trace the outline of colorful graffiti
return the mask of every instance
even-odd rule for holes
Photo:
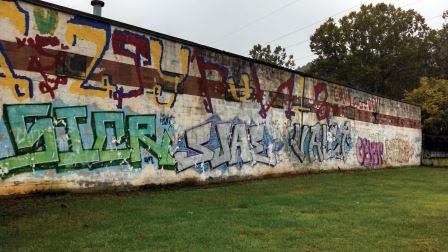
[[[323,83],[319,83],[314,86],[314,100],[319,102],[318,103],[316,113],[317,120],[322,120],[327,119],[330,115],[330,107],[327,101],[328,97],[328,93],[326,85]]]
[[[68,50],[68,46],[62,44],[57,37],[53,36],[44,36],[36,35],[35,38],[28,37],[30,38],[17,39],[18,47],[19,49],[25,47],[34,49],[35,54],[29,58],[28,66],[28,70],[33,71],[39,72],[42,76],[43,80],[39,82],[38,87],[42,94],[49,94],[52,99],[56,99],[55,92],[59,87],[59,85],[67,85],[67,77],[61,76],[52,77],[48,72],[53,70],[54,71],[58,65],[62,67],[65,63],[66,52],[64,50]],[[61,50],[56,51],[56,53],[51,53],[45,50],[44,51],[44,47],[60,47]],[[47,65],[43,65],[41,58],[43,57],[51,59],[51,63]]]
[[[170,55],[170,62],[175,62],[178,67],[175,71],[165,69],[167,45],[172,53],[171,42],[143,34],[113,27],[105,22],[96,21],[79,16],[74,16],[62,24],[57,11],[36,6],[32,11],[38,33],[31,38],[28,37],[29,21],[29,13],[14,0],[2,0],[0,18],[6,19],[13,23],[16,29],[26,37],[16,38],[19,48],[33,48],[37,53],[30,57],[28,70],[39,72],[44,79],[37,84],[41,93],[50,95],[53,100],[57,98],[56,92],[60,85],[67,85],[68,81],[66,76],[55,76],[54,70],[58,67],[64,67],[66,54],[78,48],[94,48],[94,53],[88,61],[84,78],[76,78],[70,84],[70,94],[89,96],[115,100],[119,109],[123,108],[123,100],[146,96],[159,108],[174,108],[178,94],[182,94],[188,78],[192,78],[190,71],[196,68],[199,74],[199,95],[203,97],[204,108],[207,113],[214,113],[212,99],[226,97],[235,102],[256,102],[259,106],[259,113],[262,119],[266,119],[268,113],[272,107],[284,109],[286,119],[302,121],[304,112],[314,112],[319,122],[345,113],[344,108],[329,102],[330,101],[353,107],[362,110],[377,110],[380,98],[356,94],[347,88],[320,82],[307,86],[304,77],[294,73],[289,74],[275,80],[274,88],[269,91],[262,89],[265,84],[259,78],[259,70],[257,64],[251,63],[242,68],[236,69],[230,64],[223,64],[209,57],[202,49],[181,45],[177,55]],[[4,78],[0,83],[8,86],[19,102],[33,97],[33,81],[23,76],[17,75],[7,55],[0,45],[0,51],[3,57],[0,61],[0,66],[4,72],[0,77]],[[130,59],[134,66],[136,82],[119,80],[103,69],[106,54]],[[57,27],[63,29],[64,38],[53,36]],[[312,92],[311,103],[305,99],[305,90],[311,88]],[[42,57],[52,58],[51,62],[43,66],[41,61]],[[148,75],[147,69],[155,69],[156,76]],[[212,74],[217,74],[217,80],[210,80]],[[50,48],[56,52],[48,52]]]
[[[102,98],[109,98],[117,101],[117,108],[123,108],[123,99],[130,99],[145,95],[145,85],[141,71],[142,67],[152,64],[156,69],[160,78],[166,83],[157,84],[153,89],[147,89],[146,94],[152,95],[154,103],[162,107],[173,108],[178,91],[188,75],[189,69],[190,48],[182,46],[180,56],[181,66],[181,73],[176,73],[164,70],[162,67],[163,51],[163,42],[159,39],[153,38],[149,39],[147,36],[123,30],[115,30],[111,36],[111,26],[103,23],[94,22],[81,18],[74,18],[69,21],[66,37],[74,46],[81,40],[92,42],[97,45],[97,49],[95,58],[87,68],[87,76],[83,81],[79,81],[72,84],[71,91],[76,94],[95,96]],[[97,70],[103,59],[106,52],[109,48],[111,39],[114,54],[132,59],[134,64],[135,70],[138,80],[137,86],[132,83],[124,83],[121,85],[130,86],[136,86],[139,88],[125,91],[125,88],[112,81],[112,76],[108,75],[103,76],[103,86],[88,83],[96,69]],[[172,93],[166,92],[165,86],[174,85]],[[168,94],[168,98],[164,98],[164,94]]]
[[[411,159],[415,152],[413,147],[407,141],[397,138],[395,138],[391,140],[386,140],[385,144],[386,146],[386,153],[384,159],[389,162],[407,163]]]
[[[4,29],[0,39],[0,89],[1,95],[0,126],[0,179],[15,177],[20,183],[40,176],[52,181],[56,179],[45,174],[65,179],[67,173],[74,182],[86,174],[83,179],[120,180],[127,184],[133,177],[139,184],[176,182],[184,178],[200,178],[248,175],[262,176],[285,172],[300,172],[311,166],[327,169],[384,166],[383,159],[389,165],[404,165],[417,163],[418,144],[398,139],[396,127],[380,135],[388,125],[393,125],[410,135],[408,139],[419,138],[419,108],[390,101],[347,87],[334,84],[293,71],[287,71],[158,34],[116,26],[101,18],[91,18],[78,12],[61,12],[34,2],[14,0],[0,0],[0,23]],[[391,108],[385,106],[397,106],[398,113],[378,114]],[[380,118],[374,125],[367,110]],[[375,142],[357,137],[361,135],[379,140]],[[31,172],[26,177],[14,175]]]
[[[31,79],[25,76],[20,75],[15,72],[14,68],[1,42],[0,45],[0,86],[8,87],[14,97],[20,102],[33,97],[33,84]],[[0,8],[0,20],[8,20],[12,24],[14,29],[25,36],[28,36],[29,24],[29,15],[16,1],[10,0],[2,0]]]
[[[94,21],[80,17],[74,17],[67,22],[65,38],[71,46],[82,46],[81,43],[91,43],[95,45],[95,54],[90,64],[86,70],[86,78],[82,80],[77,80],[72,83],[69,91],[74,94],[82,95],[97,96],[103,98],[107,98],[109,95],[108,90],[103,87],[90,83],[89,83],[95,71],[103,60],[105,54],[109,48],[111,35],[111,28],[109,24]]]
[[[344,105],[350,106],[352,102],[352,94],[353,90],[346,87],[341,86],[331,85],[331,97],[334,102]]]
[[[258,103],[260,107],[259,114],[261,118],[265,119],[269,110],[277,105],[283,109],[286,101],[285,117],[290,120],[295,113],[294,111],[302,111],[301,106],[302,102],[298,103],[299,98],[293,95],[296,77],[296,74],[290,74],[288,79],[278,85],[275,91],[269,92],[262,90],[255,63],[249,65],[250,73],[244,72],[237,75],[232,75],[228,67],[204,59],[200,50],[195,49],[192,59],[196,61],[201,75],[200,82],[200,90],[204,97],[204,104],[206,112],[210,113],[214,113],[212,101],[212,92],[223,95],[230,94],[233,100],[241,102],[251,99]],[[218,73],[220,80],[218,84],[213,85],[206,75],[212,71]],[[239,85],[235,84],[237,77],[239,80]],[[265,94],[269,96],[265,102]],[[215,90],[211,90],[214,85]],[[286,90],[286,94],[282,93]],[[310,111],[305,109],[303,111]]]
[[[382,142],[379,142],[371,141],[365,138],[358,138],[356,145],[356,154],[359,164],[370,168],[373,168],[382,166],[383,162],[383,156],[384,146]]]
[[[336,159],[346,161],[348,153],[352,147],[351,128],[351,123],[347,121],[339,127],[339,125],[335,123],[329,125],[317,123],[316,125],[312,126],[296,124],[294,127],[294,131],[292,136],[289,141],[291,147],[294,153],[302,163],[308,160],[310,162],[323,162],[332,159]]]
[[[279,145],[269,135],[266,129],[265,125],[246,124],[237,119],[229,122],[222,122],[217,116],[213,116],[201,125],[186,131],[185,135],[179,140],[178,149],[175,155],[177,163],[177,171],[181,172],[192,167],[201,172],[217,168],[226,169],[230,166],[236,166],[241,169],[244,164],[249,163],[254,166],[257,162],[273,166],[276,162],[272,155],[273,148],[277,153],[280,149],[274,145]]]
[[[14,174],[33,169],[44,169],[56,166],[65,169],[69,168],[86,167],[93,168],[126,163],[137,167],[141,166],[143,148],[149,151],[158,159],[158,165],[166,168],[174,167],[175,161],[170,152],[171,138],[165,130],[161,136],[156,136],[156,115],[129,115],[125,118],[124,113],[116,111],[110,112],[91,112],[91,123],[93,143],[91,148],[87,149],[84,144],[80,129],[82,124],[86,127],[87,119],[87,110],[86,106],[52,108],[52,104],[30,104],[22,105],[4,105],[5,123],[10,135],[10,140],[14,147],[14,155],[0,159],[0,167],[4,175]],[[65,142],[66,148],[58,148],[58,142]],[[62,134],[56,134],[57,127],[62,127]]]
[[[36,7],[33,12],[35,19],[36,24],[38,29],[41,34],[49,34],[53,35],[56,29],[59,20],[59,16],[57,11],[43,8],[41,7]]]
[[[353,99],[352,106],[360,110],[363,110],[371,112],[377,112],[379,108],[379,105],[380,101],[379,97],[369,97],[358,95],[357,96],[353,96]]]

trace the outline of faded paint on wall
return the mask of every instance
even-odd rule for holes
[[[119,27],[85,16],[78,16],[19,1],[0,0],[0,105],[0,195],[20,194],[43,190],[71,190],[80,191],[101,190],[155,184],[169,184],[192,180],[205,183],[230,179],[246,179],[290,173],[340,169],[375,168],[420,164],[421,146],[420,108],[414,106],[376,96],[342,86],[198,47]]]

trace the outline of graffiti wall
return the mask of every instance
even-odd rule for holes
[[[374,95],[225,53],[189,42],[65,9],[26,1],[0,0],[0,175],[0,195],[23,194],[38,191],[70,190],[75,191],[109,190],[151,185],[160,185],[187,182],[209,183],[230,180],[240,180],[295,173],[329,170],[372,169],[420,164],[421,148],[420,108]]]

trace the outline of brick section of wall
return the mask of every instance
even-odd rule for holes
[[[355,115],[354,119],[359,121],[368,122],[375,122],[379,124],[390,125],[417,129],[421,128],[421,121],[403,117],[391,116],[378,113],[375,120],[372,112],[358,109],[352,106],[340,106],[336,103],[328,103],[333,110],[333,116],[343,117],[347,117],[345,111],[347,107],[352,108]],[[134,66],[128,64],[107,60],[103,60],[98,67],[106,70],[101,74],[93,74],[91,79],[97,81],[101,81],[101,76],[105,74],[114,76],[114,81],[125,86],[138,87],[138,77],[134,70]],[[19,48],[18,44],[13,42],[3,41],[2,42],[7,52],[12,52],[10,59],[17,70],[31,70],[26,60],[36,55],[36,51],[30,47]],[[151,89],[158,83],[163,82],[156,70],[148,68],[142,68],[141,71],[145,88]],[[198,96],[203,96],[199,88],[200,78],[193,76],[189,76],[186,80],[182,94]],[[210,89],[210,97],[217,99],[226,99],[225,94],[220,91],[221,82],[217,81],[209,81]],[[52,59],[45,57],[40,57],[42,65],[51,65]],[[46,54],[51,55],[56,55],[57,51],[49,49],[43,49]],[[287,100],[287,95],[281,93],[276,96],[283,101]],[[306,98],[305,104],[314,104],[319,102],[311,99]],[[47,74],[56,75],[55,69],[50,69],[45,71]],[[93,57],[87,57],[87,65],[91,64]],[[253,93],[249,100],[254,102],[256,98]],[[316,107],[311,105],[311,112],[316,113]],[[300,100],[299,96],[293,96],[293,100]],[[276,92],[262,91],[267,92],[272,95]],[[406,114],[401,115],[406,117]]]

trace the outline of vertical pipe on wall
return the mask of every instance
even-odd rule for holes
[[[103,8],[105,4],[104,1],[98,0],[92,0],[91,3],[91,4],[93,7],[93,14],[97,16],[101,16],[102,14],[102,8]]]

